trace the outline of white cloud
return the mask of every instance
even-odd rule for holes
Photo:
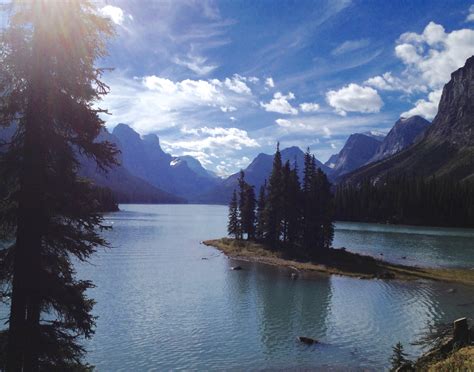
[[[221,111],[226,113],[229,112],[233,112],[237,110],[237,108],[233,106],[222,106],[220,107]]]
[[[202,80],[194,80],[186,79],[176,83],[168,79],[159,77],[154,75],[143,77],[143,85],[150,90],[162,93],[176,95],[183,99],[190,100],[196,102],[204,102],[206,103],[223,101],[223,96],[214,82]]]
[[[474,30],[468,29],[455,30],[447,34],[442,26],[430,21],[421,34],[409,32],[401,35],[395,48],[395,53],[407,67],[405,74],[415,76],[425,84],[432,90],[438,89],[448,82],[452,72],[464,65],[467,58],[474,54]]]
[[[401,91],[409,93],[420,91],[422,92],[426,92],[426,88],[423,84],[419,84],[415,79],[402,79],[391,74],[391,72],[385,72],[387,73],[367,79],[364,83],[364,85],[370,86],[375,88],[379,90],[394,91]]]
[[[442,88],[450,79],[450,73],[463,66],[467,58],[474,54],[474,30],[466,29],[454,30],[448,34],[442,26],[431,21],[425,28],[421,34],[410,32],[402,34],[397,42],[395,49],[396,56],[407,66],[403,74],[407,82],[417,82],[418,86],[415,90],[429,92],[427,99],[422,99],[417,101],[414,108],[401,115],[418,114],[428,118],[433,118],[436,114]]]
[[[154,75],[141,77],[129,78],[117,71],[107,76],[106,82],[111,88],[111,92],[105,97],[101,105],[108,108],[112,116],[103,116],[111,128],[118,123],[129,123],[134,129],[143,134],[181,126],[185,124],[191,127],[200,126],[205,122],[221,120],[223,113],[230,113],[244,107],[251,107],[253,100],[252,96],[247,94],[238,94],[228,89],[222,81],[215,79],[208,80],[200,79],[196,80],[188,79],[177,81]]]
[[[307,103],[302,103],[299,105],[302,112],[315,112],[319,110],[320,109],[320,105],[316,103],[312,103],[306,102]]]
[[[237,74],[236,74],[231,78],[226,78],[224,82],[225,86],[230,90],[236,93],[241,94],[251,94],[251,90],[245,82],[247,79]]]
[[[174,153],[185,154],[192,154],[203,164],[209,165],[214,163],[216,159],[227,159],[234,158],[236,152],[246,148],[253,148],[260,147],[259,143],[254,139],[249,137],[247,131],[238,128],[210,127],[205,126],[200,128],[181,128],[182,137],[172,141],[162,140],[163,145],[166,150]],[[233,159],[229,162],[221,160],[216,167],[217,173],[221,176],[235,171],[237,163]],[[241,160],[248,163],[248,158],[243,157]]]
[[[100,9],[100,11],[103,16],[110,18],[115,24],[122,25],[124,20],[124,13],[122,9],[118,7],[110,5],[107,5]]]
[[[275,120],[276,124],[282,127],[291,127],[292,124],[290,120],[280,118]]]
[[[469,13],[466,19],[466,22],[474,22],[474,4],[472,5],[471,5],[469,9]]]
[[[379,112],[383,104],[383,102],[376,90],[370,87],[365,87],[352,83],[336,91],[332,89],[326,93],[326,98],[329,105],[334,108],[337,113],[344,116],[348,112],[375,113]]]
[[[334,49],[331,52],[332,55],[337,56],[350,52],[355,51],[368,46],[370,42],[369,39],[361,39],[357,40],[349,40],[344,42]]]
[[[417,101],[414,108],[401,114],[402,117],[410,117],[415,115],[419,115],[424,117],[429,120],[433,119],[436,115],[438,110],[438,106],[442,93],[442,89],[438,89],[429,93],[428,100],[422,99]]]
[[[289,101],[295,99],[294,93],[290,92],[286,95],[284,95],[280,92],[276,92],[273,97],[271,101],[267,103],[260,102],[261,107],[262,107],[268,112],[274,112],[282,114],[287,114],[296,115],[299,111],[291,105]]]
[[[275,85],[274,81],[272,77],[268,77],[267,79],[266,77],[265,84],[267,88],[274,88],[275,86]]]
[[[219,66],[215,65],[207,64],[208,59],[204,57],[200,56],[194,56],[188,54],[185,58],[181,58],[175,57],[174,62],[178,65],[183,66],[187,68],[195,73],[200,76],[204,76],[207,75],[216,69]]]

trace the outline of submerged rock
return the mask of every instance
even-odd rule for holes
[[[302,343],[309,345],[311,345],[319,343],[318,340],[311,338],[303,336],[300,336],[296,338]]]
[[[291,273],[290,277],[292,278],[290,279],[296,280],[298,278],[298,274],[293,272],[294,273]]]

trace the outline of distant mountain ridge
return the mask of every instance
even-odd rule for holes
[[[381,160],[395,154],[403,150],[415,142],[416,139],[427,129],[430,124],[430,122],[420,116],[416,115],[408,118],[401,118],[396,122],[394,126],[383,140],[373,157],[368,161],[371,162]]]
[[[175,158],[171,155],[164,152],[160,145],[158,136],[151,134],[142,137],[128,125],[124,124],[118,124],[114,129],[112,133],[118,140],[124,167],[128,169],[132,174],[145,180],[152,185],[165,191],[186,199],[189,201],[195,201],[197,196],[209,190],[218,184],[219,180],[204,169],[198,160],[189,156]]]
[[[451,80],[444,86],[437,114],[432,123],[415,143],[402,151],[385,159],[367,165],[347,175],[342,182],[356,184],[368,179],[376,181],[389,173],[393,175],[406,174],[424,176],[450,177],[451,180],[474,180],[474,55],[466,61],[465,65],[451,74]]]
[[[274,155],[259,153],[253,160],[244,170],[246,182],[255,187],[257,193],[259,189],[269,177],[272,169]],[[208,193],[203,193],[198,200],[201,202],[216,203],[222,203],[226,204],[229,202],[232,192],[237,186],[237,180],[239,176],[239,172],[231,175],[222,181]],[[298,168],[300,179],[302,179],[304,164],[304,152],[298,147],[294,146],[281,150],[281,155],[283,164],[288,160],[293,168],[295,163]],[[332,170],[316,159],[316,166],[320,168],[329,176],[332,174]]]
[[[365,133],[356,133],[351,135],[350,135],[345,144],[339,153],[331,157],[325,165],[330,167],[333,171],[335,175],[339,176],[350,172],[367,163],[374,155],[382,142],[383,137],[370,135]]]
[[[403,150],[415,142],[428,127],[430,123],[420,116],[414,116],[409,118],[400,118],[386,136],[380,132],[373,131],[353,134],[349,137],[340,152],[331,156],[325,164],[327,166],[333,170],[333,177],[337,179],[367,164],[386,158]]]

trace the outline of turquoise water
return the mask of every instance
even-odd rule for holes
[[[474,287],[426,282],[369,281],[334,276],[292,281],[285,270],[251,263],[239,263],[245,270],[233,272],[230,267],[237,264],[212,248],[201,245],[200,241],[225,235],[227,208],[222,206],[188,205],[123,205],[120,212],[107,215],[107,221],[115,227],[106,234],[114,249],[99,251],[92,264],[78,267],[79,276],[92,279],[98,287],[89,294],[98,301],[94,313],[99,316],[95,337],[86,343],[89,362],[96,365],[98,371],[141,371],[181,369],[190,370],[281,370],[296,369],[345,371],[362,369],[380,371],[387,367],[392,345],[401,340],[412,357],[422,351],[408,344],[429,325],[437,321],[450,321],[456,317],[474,314]],[[425,256],[434,267],[449,264],[471,265],[474,247],[472,231],[398,227],[343,223],[337,225],[335,246],[344,246],[376,255],[383,252],[394,259],[406,254],[413,263]],[[301,345],[295,340],[300,334],[321,340],[321,345],[311,346]],[[449,293],[449,288],[456,288],[456,293]],[[453,251],[462,248],[462,254]]]

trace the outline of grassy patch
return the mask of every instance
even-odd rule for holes
[[[356,277],[367,279],[375,278],[390,279],[416,279],[420,278],[434,280],[456,282],[474,285],[474,271],[465,269],[445,269],[423,268],[392,264],[383,261],[372,257],[350,252],[343,249],[331,249],[322,257],[316,261],[309,261],[293,257],[289,257],[281,252],[271,250],[263,245],[254,242],[240,241],[227,238],[204,241],[205,245],[216,247],[228,256],[235,259],[257,262],[289,268],[307,273],[316,272]]]
[[[474,371],[474,346],[469,346],[460,349],[454,352],[444,360],[435,363],[428,367],[428,372],[437,372],[460,371]]]

